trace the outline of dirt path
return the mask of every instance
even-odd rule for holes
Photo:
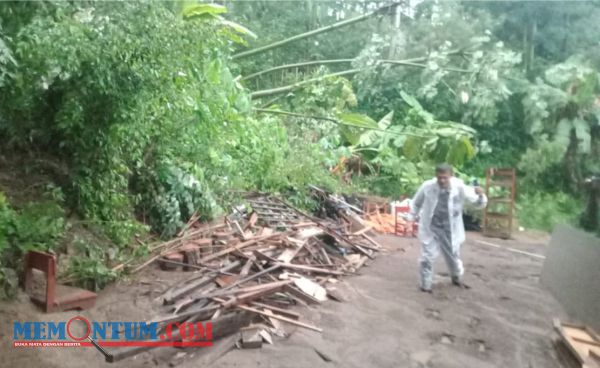
[[[540,254],[544,253],[546,239],[521,237],[517,242],[481,238],[476,234],[471,234],[463,249],[466,276],[465,280],[473,289],[465,290],[451,286],[441,256],[436,265],[437,273],[433,296],[417,290],[417,270],[418,245],[416,240],[382,236],[379,240],[390,250],[361,270],[361,275],[347,278],[337,287],[346,300],[342,303],[333,301],[300,310],[305,319],[323,328],[322,334],[300,329],[287,329],[292,336],[276,339],[275,345],[265,345],[259,350],[233,350],[215,362],[212,367],[448,367],[506,367],[547,368],[560,367],[551,343],[553,317],[565,317],[558,303],[538,285],[543,260],[476,243],[480,240]],[[32,367],[82,367],[117,367],[168,366],[176,349],[164,349],[141,355],[114,365],[105,364],[100,354],[92,349],[39,349],[19,350],[11,348],[12,320],[38,319],[59,321],[71,318],[75,313],[42,315],[23,298],[19,303],[0,304],[0,367],[17,367],[26,364]],[[140,320],[140,315],[151,315],[158,302],[151,297],[171,282],[176,272],[166,273],[155,270],[144,275],[135,287],[124,281],[102,292],[96,309],[81,314],[90,318],[116,320]],[[179,364],[180,368],[199,367],[199,355],[208,354],[208,348],[186,356]]]

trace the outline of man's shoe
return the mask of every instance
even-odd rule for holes
[[[470,289],[471,287],[464,283],[462,281],[459,277],[452,277],[452,284],[461,288],[466,289]]]
[[[430,293],[432,293],[432,289],[430,288],[419,287],[421,288],[419,289],[423,292]]]
[[[451,277],[452,284],[456,285],[457,286],[461,284],[461,280],[460,277],[454,276]]]

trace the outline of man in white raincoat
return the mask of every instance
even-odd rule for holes
[[[411,214],[415,219],[419,219],[418,237],[422,245],[420,260],[420,272],[421,282],[420,287],[422,291],[431,292],[433,277],[433,265],[440,248],[450,271],[453,284],[463,287],[462,278],[464,271],[460,255],[460,248],[465,239],[465,234],[462,216],[464,202],[469,201],[476,209],[484,209],[487,203],[487,199],[480,187],[467,186],[463,181],[453,176],[453,170],[451,166],[446,164],[441,164],[436,167],[436,177],[423,183],[411,202]]]

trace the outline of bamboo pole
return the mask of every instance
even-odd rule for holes
[[[251,74],[250,75],[241,77],[241,80],[247,80],[255,78],[261,75],[265,74],[284,69],[296,68],[315,65],[321,65],[352,62],[355,59],[332,59],[330,60],[317,60],[313,61],[290,64],[282,65],[274,67]]]
[[[265,90],[261,90],[253,92],[250,95],[252,99],[275,95],[283,93],[289,92],[306,84],[334,76],[341,76],[355,74],[366,69],[352,69],[329,74],[301,81],[288,85]],[[380,60],[381,63],[396,65],[408,66],[422,68],[427,68],[427,64],[419,63],[417,62],[427,60],[427,57],[418,57],[420,58],[415,58],[403,60]],[[452,67],[440,67],[440,69],[461,73],[473,73],[473,71]],[[273,70],[278,70],[290,67],[295,64],[291,64],[273,68]],[[250,76],[254,76],[267,73],[272,71],[268,69],[263,72],[255,73]],[[455,54],[460,52],[458,49],[448,54],[449,55]],[[325,60],[328,62],[332,62],[335,60]]]
[[[323,33],[359,22],[385,11],[395,7],[399,5],[399,3],[394,3],[382,7],[376,10],[363,15],[342,21],[304,33],[293,36],[286,39],[253,49],[241,52],[232,56],[233,60],[257,54],[283,46],[292,42],[307,38],[316,35]]]
[[[297,88],[306,84],[324,79],[329,77],[349,75],[358,73],[362,69],[353,69],[340,72],[333,73],[325,75],[319,77],[301,81],[290,85],[274,88],[272,89],[256,91],[251,93],[250,96],[253,99],[289,92]]]
[[[373,130],[378,131],[397,136],[412,136],[420,138],[428,138],[428,136],[420,135],[412,133],[398,132],[391,132],[387,130],[382,129],[373,127],[361,127],[354,125],[345,123],[336,119],[323,116],[318,116],[295,113],[287,111],[270,109],[254,108],[253,110],[260,113],[276,114],[281,115],[285,115],[295,117],[329,121],[338,125],[343,125],[352,127],[360,129]]]
[[[325,60],[318,60],[303,62],[281,65],[253,73],[247,76],[240,77],[241,80],[249,80],[265,74],[284,69],[296,68],[308,66],[334,64],[353,62],[356,59],[327,59]],[[423,64],[415,64],[419,62],[425,61],[429,58],[426,55],[421,57],[416,57],[407,59],[399,60],[386,59],[378,60],[378,62],[396,65],[401,65],[421,67],[427,66]],[[458,49],[449,52],[448,55],[455,55],[461,51]],[[467,72],[467,70],[459,70],[463,72]],[[460,69],[452,68],[458,70]]]

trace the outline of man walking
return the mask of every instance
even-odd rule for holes
[[[433,265],[440,248],[450,272],[453,284],[461,287],[465,287],[461,279],[464,271],[460,255],[460,247],[465,239],[464,227],[462,218],[464,201],[468,201],[473,204],[476,209],[483,209],[487,205],[487,199],[483,192],[482,188],[468,186],[460,179],[453,177],[453,168],[447,164],[436,165],[436,177],[423,183],[417,192],[411,203],[411,213],[414,219],[419,219],[418,237],[422,245],[420,263],[421,290],[425,292],[431,292],[433,277]]]

